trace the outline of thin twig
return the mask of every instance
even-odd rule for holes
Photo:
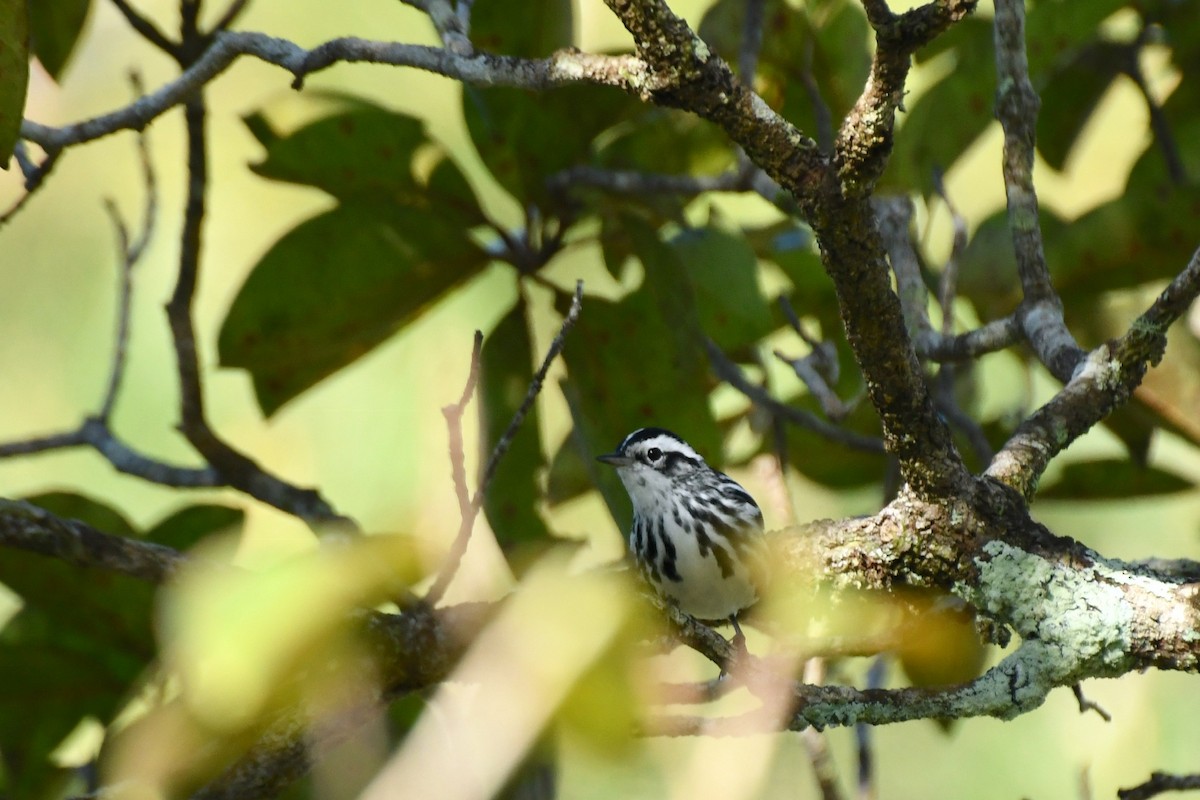
[[[129,333],[133,282],[133,270],[143,254],[152,234],[157,213],[157,183],[146,140],[145,131],[138,133],[137,141],[146,194],[141,232],[132,242],[113,200],[106,201],[106,207],[113,223],[117,238],[120,278],[118,295],[117,326],[112,364],[107,387],[97,416],[106,423],[111,416],[124,374]],[[135,87],[140,95],[139,81],[134,77]]]
[[[837,768],[833,761],[824,732],[812,728],[808,728],[801,732],[801,738],[813,770],[813,774],[823,800],[841,800],[842,794],[838,784]],[[825,664],[823,659],[813,658],[805,662],[802,680],[805,684],[818,685],[825,682]]]
[[[459,567],[468,546],[471,534],[489,484],[500,461],[507,452],[521,425],[540,392],[550,365],[561,351],[567,335],[577,320],[581,309],[583,282],[579,281],[570,307],[540,366],[531,379],[525,398],[494,446],[482,471],[477,489],[472,496],[468,490],[465,473],[462,428],[462,416],[477,386],[483,334],[477,330],[472,352],[471,363],[463,393],[458,402],[441,409],[447,423],[453,483],[460,511],[460,526],[433,584],[423,599],[431,607],[440,602]]]
[[[474,337],[468,373],[459,402],[441,408],[447,427],[452,482],[459,508],[460,526],[439,572],[424,598],[427,605],[433,607],[442,599],[464,556],[480,507],[477,501],[481,496],[477,493],[473,500],[467,485],[462,426],[463,414],[475,391],[479,377],[483,332],[476,329]]]
[[[885,452],[883,440],[840,428],[807,411],[787,405],[775,399],[763,388],[749,381],[739,367],[725,355],[715,343],[707,339],[704,343],[714,372],[718,378],[725,381],[745,395],[755,404],[781,419],[856,450],[881,454]]]
[[[804,41],[800,76],[801,82],[809,98],[809,102],[813,110],[817,144],[822,153],[832,153],[835,140],[835,133],[832,111],[826,101],[812,69],[815,49],[814,37],[810,36]]]
[[[36,164],[28,159],[23,142],[19,142],[14,153],[21,154],[19,160],[25,180],[25,191],[0,217],[0,225],[5,224],[24,208],[27,203],[39,188],[44,185],[45,179],[50,173],[62,152],[61,149],[52,148],[47,153],[40,164]]]
[[[1099,715],[1105,722],[1111,722],[1112,718],[1110,713],[1102,707],[1093,701],[1089,700],[1083,693],[1082,686],[1080,683],[1074,683],[1071,688],[1079,706],[1080,714],[1085,713],[1088,711],[1093,711]]]
[[[1118,790],[1117,795],[1120,800],[1148,800],[1160,794],[1172,791],[1184,791],[1194,789],[1200,789],[1200,774],[1176,775],[1156,771],[1152,773],[1150,779],[1135,787]]]
[[[231,27],[245,10],[248,5],[248,0],[233,0],[219,19],[213,26],[212,32],[219,32],[227,30]]]
[[[738,70],[740,78],[745,85],[753,89],[762,42],[765,0],[747,0],[744,4],[744,18],[741,43],[738,59]]]
[[[112,0],[113,4],[125,18],[128,23],[136,32],[153,45],[162,51],[175,57],[179,51],[180,45],[169,38],[150,20],[135,9],[125,0]]]
[[[788,364],[818,402],[828,418],[839,423],[854,410],[862,399],[863,394],[849,402],[843,402],[829,384],[838,382],[840,370],[836,350],[832,342],[816,340],[807,333],[787,298],[781,294],[779,304],[785,316],[796,332],[811,348],[810,353],[800,358],[793,359],[778,350],[774,350],[774,356]]]
[[[482,473],[476,494],[480,499],[485,494],[499,462],[511,445],[513,439],[541,390],[550,365],[562,350],[566,336],[574,326],[578,319],[582,305],[583,281],[578,281],[569,309],[560,326],[559,330],[548,349],[539,368],[531,380],[524,400],[497,441]]]
[[[872,740],[872,726],[858,723],[855,727],[858,766],[857,773],[857,795],[860,800],[873,800],[877,797]],[[883,686],[887,663],[883,657],[876,657],[867,671],[867,689],[877,689]]]

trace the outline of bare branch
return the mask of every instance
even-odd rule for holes
[[[876,33],[876,46],[868,79],[864,90],[843,122],[835,143],[835,151],[839,177],[844,193],[864,197],[871,192],[882,173],[891,150],[895,114],[901,105],[912,54],[956,22],[975,10],[976,0],[936,0],[897,16],[890,11],[885,0],[870,0],[863,3],[869,21]]]
[[[332,40],[309,51],[289,41],[255,32],[225,31],[214,36],[212,42],[179,77],[122,109],[59,128],[51,127],[27,120],[22,121],[21,136],[51,152],[127,129],[140,130],[159,115],[181,103],[220,74],[241,55],[249,55],[289,71],[299,81],[308,74],[340,62],[367,62],[424,69],[475,86],[513,86],[537,90],[577,83],[593,83],[614,86],[639,95],[653,90],[644,62],[632,56],[606,56],[564,50],[543,59],[527,59],[479,54],[468,57],[453,54],[442,48],[349,38]]]
[[[196,450],[227,484],[259,500],[300,518],[313,527],[332,526],[344,532],[358,529],[353,521],[337,513],[315,490],[301,488],[267,472],[254,461],[225,442],[208,425],[204,409],[203,393],[192,313],[192,307],[198,281],[207,187],[207,158],[206,107],[202,95],[196,94],[185,103],[187,142],[188,187],[181,237],[179,271],[175,287],[166,309],[176,356],[177,372],[180,388],[180,430]]]
[[[176,57],[181,46],[170,39],[152,22],[135,9],[125,0],[112,0],[113,4],[125,18],[128,24],[141,36],[164,53]]]
[[[465,554],[480,507],[481,494],[477,493],[473,500],[467,486],[464,462],[465,458],[463,443],[462,419],[466,406],[474,395],[478,380],[483,334],[477,329],[474,338],[467,377],[462,394],[458,402],[441,408],[446,419],[453,484],[460,514],[460,526],[434,582],[424,597],[425,602],[431,607],[436,606],[441,599],[458,569]]]
[[[24,142],[18,141],[14,150],[14,154],[19,164],[25,179],[25,193],[18,198],[11,207],[0,215],[0,225],[5,224],[23,209],[25,205],[42,185],[57,162],[58,158],[62,151],[58,149],[49,150],[40,164],[35,164],[28,156]]]
[[[214,33],[228,30],[236,21],[248,6],[248,0],[233,0],[222,15],[214,25],[212,29]]]
[[[1058,394],[1026,419],[992,461],[985,474],[1015,489],[1027,499],[1032,499],[1039,479],[1051,459],[1127,399],[1141,382],[1147,369],[1160,361],[1165,350],[1167,330],[1187,309],[1200,292],[1200,250],[1196,250],[1184,270],[1179,273],[1122,337],[1091,352],[1074,376]]]
[[[1038,212],[1038,201],[1032,177],[1036,123],[1040,100],[1030,81],[1025,47],[1024,4],[1018,0],[997,0],[994,24],[998,94],[996,112],[1004,133],[1003,170],[1010,227],[1024,298],[1018,315],[1027,338],[1042,363],[1061,381],[1067,382],[1086,355],[1074,340],[1063,321],[1061,300],[1053,288],[1045,256]]]
[[[1105,722],[1112,722],[1111,714],[1102,707],[1093,701],[1089,700],[1083,693],[1082,686],[1079,682],[1071,687],[1078,704],[1079,708],[1081,714],[1089,711],[1093,711],[1099,715]]]
[[[738,73],[743,83],[753,89],[762,42],[765,0],[746,0],[745,4],[741,46],[738,57]]]
[[[152,234],[157,213],[157,184],[144,132],[139,132],[136,138],[143,176],[146,197],[144,205],[142,231],[132,242],[112,200],[105,203],[116,232],[120,278],[118,295],[117,324],[112,366],[110,370],[108,384],[98,415],[101,420],[106,421],[111,417],[124,373],[129,332],[134,269],[141,257]],[[140,82],[135,76],[133,80],[136,88]]]
[[[561,351],[567,335],[574,326],[581,310],[583,282],[578,281],[571,305],[545,355],[540,366],[531,379],[524,399],[496,443],[482,471],[478,486],[472,497],[468,492],[463,464],[463,452],[461,422],[465,408],[475,390],[477,384],[483,333],[477,331],[466,385],[458,403],[442,408],[449,434],[453,481],[460,511],[460,526],[442,567],[424,599],[429,606],[435,606],[442,599],[462,560],[485,495],[499,462],[507,452],[521,425],[540,392],[551,364]]]
[[[1182,775],[1174,775],[1162,772],[1154,772],[1146,782],[1135,787],[1118,790],[1117,797],[1121,800],[1146,800],[1171,791],[1184,791],[1194,789],[1200,789],[1200,774]]]
[[[53,557],[78,567],[103,569],[158,584],[169,578],[182,564],[186,557],[172,548],[142,540],[109,535],[76,520],[64,520],[30,503],[0,498],[0,546],[13,547]]]
[[[808,335],[787,298],[780,295],[779,306],[795,331],[811,348],[806,356],[796,359],[790,358],[778,350],[773,351],[776,357],[789,365],[820,405],[827,417],[836,422],[840,421],[850,414],[862,399],[862,394],[848,402],[843,402],[830,386],[830,382],[837,383],[840,371],[836,349],[832,342],[816,340]]]
[[[577,321],[582,308],[583,280],[577,282],[570,307],[561,324],[558,332],[548,348],[540,366],[530,381],[524,400],[497,441],[489,457],[480,479],[477,494],[481,502],[495,472],[497,466],[509,448],[515,435],[542,389],[546,375],[551,364],[561,351],[565,342],[565,338]]]
[[[718,378],[725,381],[748,397],[751,401],[776,417],[811,431],[828,439],[856,450],[883,454],[885,450],[882,440],[837,427],[806,411],[789,406],[776,400],[763,388],[749,381],[738,366],[727,357],[713,341],[705,339],[705,346],[714,372]]]

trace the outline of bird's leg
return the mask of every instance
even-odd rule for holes
[[[743,633],[738,622],[736,613],[730,615],[729,619],[735,632],[733,637],[731,643],[735,651],[735,661],[748,654],[746,643],[746,638]]]

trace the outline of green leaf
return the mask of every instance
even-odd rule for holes
[[[1071,151],[1098,105],[1120,72],[1119,50],[1117,46],[1105,43],[1087,49],[1079,57],[1055,72],[1040,94],[1042,101],[1037,122],[1037,149],[1053,170],[1063,170]]]
[[[578,497],[594,488],[594,471],[591,465],[585,461],[572,438],[568,436],[551,458],[547,478],[546,502],[552,507]]]
[[[217,505],[202,504],[189,506],[179,510],[158,523],[146,533],[146,538],[159,544],[165,545],[181,551],[186,551],[210,535],[225,533],[240,533],[246,514],[240,509]]]
[[[496,54],[526,58],[542,58],[557,50],[572,46],[574,39],[574,0],[524,0],[518,10],[503,0],[478,0],[471,6],[471,40],[479,49]]]
[[[537,509],[540,496],[538,473],[544,464],[536,405],[529,411],[506,453],[499,463],[484,497],[484,511],[500,546],[507,550],[521,543],[548,539],[550,534]],[[516,303],[486,339],[481,356],[480,389],[482,464],[486,463],[494,447],[525,398],[533,369],[533,353],[526,318],[528,312],[523,297],[519,297]]]
[[[691,114],[676,110],[651,106],[640,106],[627,110],[626,121],[611,131],[611,135],[598,145],[594,161],[595,165],[612,169],[633,170],[662,174],[717,174],[734,164],[734,151],[728,139],[720,128]],[[639,202],[665,202],[662,198],[638,198]]]
[[[1089,44],[1098,40],[1100,23],[1127,5],[1129,0],[1091,0],[1083,4],[1072,0],[1037,0],[1026,15],[1026,48],[1031,76],[1036,84],[1043,84],[1042,76],[1075,59],[1081,50]]]
[[[1172,277],[1186,265],[1195,246],[1194,232],[1200,227],[1200,187],[1180,187],[1171,193],[1132,190],[1078,218],[1052,238],[1047,237],[1046,255],[1052,278],[1070,312],[1073,302],[1089,303],[1100,292],[1136,286],[1154,280]]]
[[[0,0],[0,166],[6,169],[18,139],[24,109],[29,73],[29,22],[26,0]]]
[[[860,6],[847,0],[818,0],[798,6],[785,0],[768,0],[763,12],[769,34],[764,37],[754,84],[770,105],[811,136],[817,135],[816,106],[807,86],[809,78],[815,82],[836,126],[853,105],[862,89],[870,68],[870,29]],[[742,40],[746,3],[741,0],[720,0],[709,8],[700,24],[699,33],[727,62],[737,64]]]
[[[136,532],[131,523],[118,511],[100,502],[84,496],[66,492],[49,492],[24,498],[29,502],[42,508],[61,518],[79,520],[101,531],[115,535],[129,537],[135,536]]]
[[[642,286],[617,303],[590,297],[562,352],[569,376],[563,387],[576,426],[571,440],[589,467],[616,519],[623,524],[629,521],[630,505],[612,469],[602,468],[593,460],[596,455],[609,452],[633,429],[655,425],[669,428],[684,438],[712,463],[720,462],[721,436],[707,403],[711,385],[701,341],[693,288],[677,253],[658,239],[657,233],[631,217],[625,223],[646,273]],[[559,296],[559,311],[565,313],[569,296]]]
[[[243,367],[251,371],[260,406],[267,415],[318,381],[359,358],[415,318],[437,298],[481,269],[488,259],[457,220],[431,210],[349,202],[304,222],[281,238],[256,265],[234,301],[222,325],[218,346],[223,366]]]
[[[267,149],[267,158],[251,168],[266,178],[317,187],[344,201],[375,202],[430,210],[459,217],[465,225],[479,224],[485,219],[471,186],[456,164],[426,134],[423,121],[411,116],[358,102],[354,106],[317,120],[286,135],[280,135],[267,119],[266,111],[245,118],[246,124]]]
[[[535,94],[521,89],[502,87],[484,88],[464,87],[462,96],[463,112],[471,139],[482,161],[500,185],[522,204],[534,203],[543,208],[551,207],[555,200],[546,187],[547,178],[560,171],[587,162],[593,141],[598,134],[620,121],[633,101],[618,90],[608,87],[581,84],[558,88]]]
[[[1052,486],[1040,490],[1037,496],[1041,499],[1074,500],[1090,500],[1123,499],[1163,495],[1190,490],[1195,486],[1190,480],[1161,468],[1144,466],[1138,466],[1126,459],[1102,459],[1091,461],[1069,463],[1064,467],[1060,478]]]
[[[703,333],[725,350],[735,349],[754,342],[766,335],[774,328],[770,312],[759,288],[757,277],[757,259],[748,242],[739,235],[713,227],[687,229],[669,243],[682,260],[695,291],[698,316]]]
[[[8,796],[37,796],[64,777],[48,760],[49,755],[84,717],[91,715],[107,723],[115,714],[154,654],[151,624],[154,587],[132,578],[98,570],[83,569],[37,554],[0,547],[0,581],[21,597],[25,606],[0,633],[0,708],[0,753],[4,757]],[[89,498],[63,493],[52,493],[27,499],[59,516],[78,519],[114,535],[131,535],[132,527],[119,512]]]
[[[56,81],[60,79],[65,66],[79,39],[91,5],[91,0],[37,0],[29,4],[29,25],[32,50],[45,69]]]

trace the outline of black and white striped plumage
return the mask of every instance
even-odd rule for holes
[[[658,593],[675,601],[683,611],[701,620],[730,620],[759,599],[756,579],[760,577],[763,518],[757,503],[737,482],[706,464],[703,458],[677,435],[660,428],[641,428],[628,435],[614,453],[598,457],[600,461],[614,466],[632,501],[635,514],[629,540],[630,550],[646,579]]]

